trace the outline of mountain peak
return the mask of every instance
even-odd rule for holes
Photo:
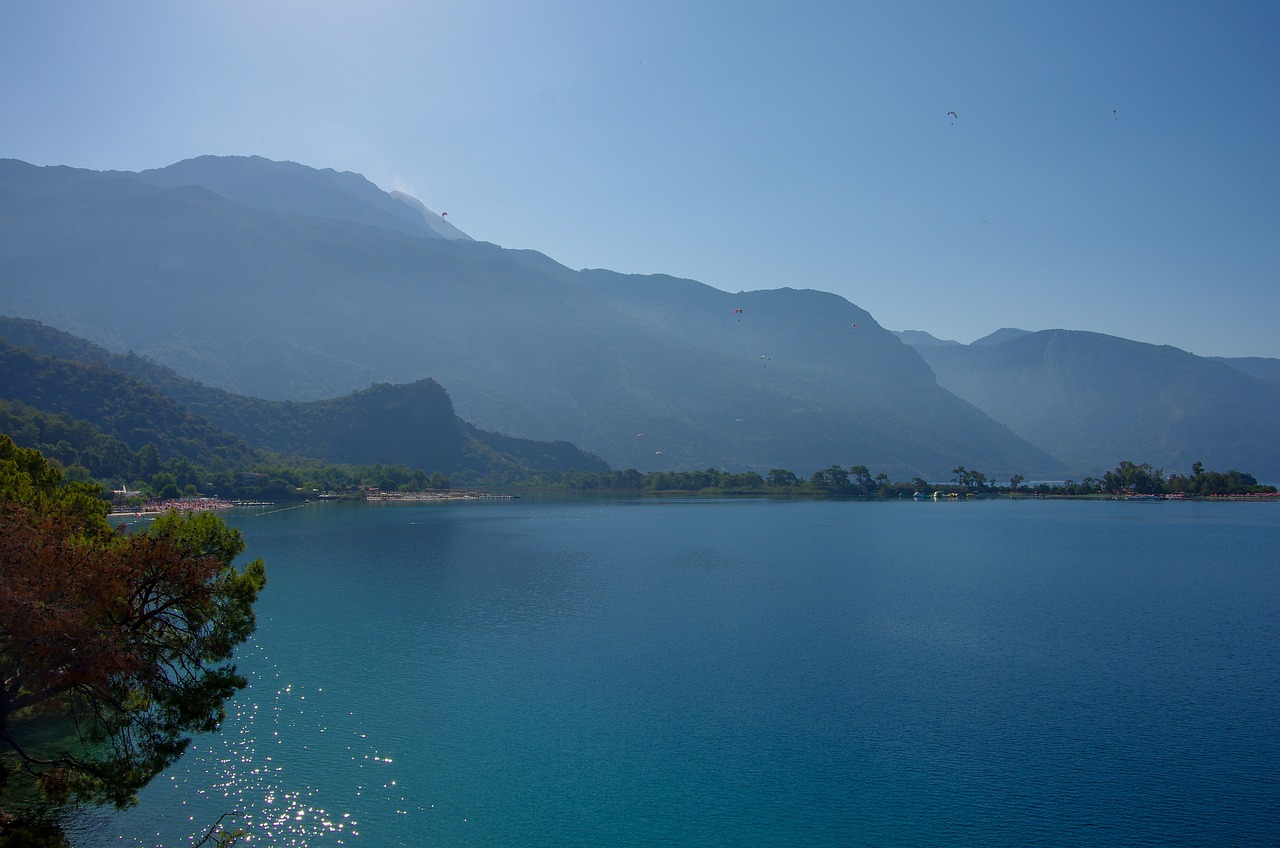
[[[996,345],[1017,338],[1031,334],[1031,331],[1015,328],[1001,328],[986,336],[972,342],[971,345],[975,346]]]
[[[939,338],[925,331],[914,330],[893,331],[903,343],[913,347],[921,347],[942,346],[961,345],[959,341]]]
[[[442,235],[421,211],[386,192],[358,173],[314,168],[294,162],[270,160],[259,156],[220,156],[206,155],[174,163],[164,168],[145,170],[131,176],[158,187],[200,186],[233,202],[248,207],[358,223],[419,237],[438,238],[460,238],[462,234]]]

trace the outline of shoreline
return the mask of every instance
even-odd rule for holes
[[[456,491],[408,492],[391,492],[368,494],[361,498],[348,498],[321,497],[297,502],[286,508],[296,508],[310,504],[325,502],[356,501],[376,503],[499,500],[517,500],[519,495],[487,492],[480,490],[461,490]],[[108,519],[155,517],[170,511],[189,512],[218,511],[243,508],[258,508],[277,507],[277,502],[230,500],[215,498],[196,498],[147,503],[139,509],[129,510],[112,509],[108,514]]]
[[[266,507],[275,506],[274,502],[247,501],[232,501],[216,498],[197,498],[145,503],[139,510],[118,510],[114,508],[108,513],[108,518],[124,518],[158,516],[170,511],[187,512],[199,512],[251,507]]]
[[[946,502],[980,500],[1092,500],[1101,501],[1280,502],[1280,493],[1248,493],[1195,496],[1178,493],[1170,495],[1121,495],[1103,494],[1073,495],[1027,492],[942,494],[938,497],[910,498],[841,497],[829,494],[768,491],[662,490],[654,491],[581,489],[529,489],[525,495],[584,497],[699,498],[858,501],[913,501]],[[421,503],[471,501],[508,501],[520,499],[523,495],[475,490],[420,492],[382,492],[366,495],[362,498],[344,498],[322,497],[292,503],[283,509],[293,509],[312,504],[330,502],[398,503]],[[214,498],[198,498],[191,500],[178,500],[147,504],[136,510],[113,510],[106,515],[108,519],[154,518],[169,511],[192,512],[278,507],[276,502],[254,501],[231,501]]]

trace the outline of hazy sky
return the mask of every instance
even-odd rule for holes
[[[407,190],[474,237],[512,248],[534,248],[569,266],[687,276],[729,291],[791,286],[839,292],[892,329],[920,329],[966,342],[1004,326],[1095,330],[1212,355],[1280,357],[1280,2],[1146,2],[742,2],[564,0],[99,2],[5,0],[0,5],[0,157],[99,169],[144,169],[203,154],[251,154],[362,173],[383,188]]]

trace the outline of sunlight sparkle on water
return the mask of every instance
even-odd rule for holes
[[[292,682],[281,685],[279,673],[255,643],[247,649],[255,652],[253,665],[265,671],[248,672],[249,685],[230,707],[221,733],[197,739],[191,747],[204,746],[204,756],[186,756],[160,787],[183,797],[176,799],[185,828],[195,828],[186,835],[193,842],[201,838],[221,813],[230,812],[222,826],[245,829],[244,843],[303,848],[345,844],[360,836],[360,823],[349,810],[334,810],[333,790],[324,791],[292,778],[290,764],[312,747],[301,740],[315,741],[311,734],[329,729],[313,698],[303,706],[307,694]],[[367,760],[388,767],[394,760],[380,751],[347,746],[359,770]],[[152,840],[117,836],[120,843],[144,846],[169,843],[175,834],[156,833]],[[387,798],[389,815],[403,813],[404,797]],[[260,750],[259,741],[273,740],[272,755]],[[127,832],[126,818],[121,818],[119,828]],[[368,734],[353,731],[352,735],[364,740]],[[396,784],[394,780],[382,783],[384,789]],[[187,799],[199,809],[193,814]],[[271,692],[265,699],[258,696],[259,692]]]

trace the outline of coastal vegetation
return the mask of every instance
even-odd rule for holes
[[[271,501],[304,499],[324,495],[344,495],[375,487],[393,492],[451,488],[451,478],[438,470],[430,473],[398,464],[347,465],[257,451],[235,462],[216,455],[202,462],[199,450],[164,457],[153,442],[147,442],[135,451],[117,437],[104,434],[86,422],[37,410],[21,402],[0,400],[0,431],[23,446],[40,450],[51,463],[59,467],[68,481],[100,484],[104,490],[122,492],[120,506],[137,506],[148,500],[201,495],[232,500]]]
[[[128,806],[143,786],[181,756],[194,734],[217,729],[227,700],[247,684],[231,662],[233,651],[255,628],[254,604],[267,579],[261,559],[236,567],[232,562],[245,549],[241,536],[212,513],[165,514],[140,533],[117,532],[107,521],[108,506],[95,483],[70,481],[36,450],[18,447],[6,435],[0,437],[0,835],[25,815],[75,802]]]
[[[1086,477],[1081,481],[1029,481],[1017,473],[1001,483],[990,479],[982,472],[957,466],[950,481],[930,482],[916,476],[908,481],[893,481],[884,472],[873,475],[866,466],[829,466],[803,478],[787,469],[771,469],[765,477],[753,472],[735,473],[709,468],[700,471],[640,472],[634,469],[604,472],[541,473],[527,480],[503,480],[503,485],[567,491],[605,491],[657,494],[682,493],[877,500],[931,497],[936,493],[948,496],[983,497],[997,496],[1120,497],[1134,495],[1157,495],[1175,497],[1208,497],[1276,494],[1276,486],[1260,485],[1252,475],[1232,469],[1226,472],[1206,471],[1200,462],[1194,464],[1189,475],[1169,474],[1146,463],[1122,462],[1099,478]]]

